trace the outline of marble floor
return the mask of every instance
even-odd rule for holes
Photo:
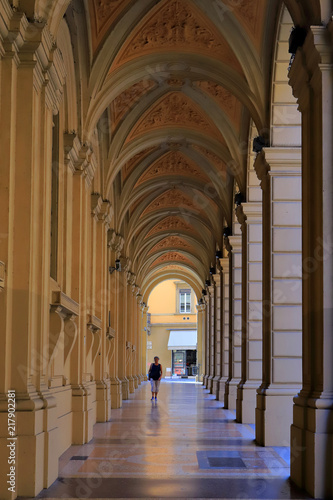
[[[59,465],[59,478],[48,490],[44,490],[37,498],[144,499],[304,499],[309,497],[295,488],[289,481],[289,448],[263,448],[255,445],[253,427],[235,423],[235,413],[224,409],[202,386],[191,381],[162,381],[158,403],[150,401],[150,385],[144,382],[119,410],[112,410],[111,422],[96,425],[94,429],[94,439],[84,446],[73,446],[61,457]]]

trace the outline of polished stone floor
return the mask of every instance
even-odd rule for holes
[[[224,499],[301,499],[310,498],[293,487],[289,481],[289,450],[284,448],[263,448],[255,445],[253,427],[235,423],[235,413],[224,409],[201,385],[185,381],[166,382],[161,383],[160,397],[157,403],[150,401],[150,386],[146,383],[141,385],[128,401],[124,401],[122,409],[112,411],[111,422],[95,425],[94,438],[90,443],[82,446],[73,446],[61,457],[59,467],[59,478],[48,490],[44,490],[37,498],[146,499]]]

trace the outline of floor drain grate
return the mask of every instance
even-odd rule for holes
[[[209,465],[212,468],[246,468],[245,464],[241,458],[237,458],[217,457],[207,457]]]

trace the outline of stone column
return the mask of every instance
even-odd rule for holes
[[[109,202],[103,200],[101,196],[94,194],[92,197],[92,209],[95,238],[93,255],[95,271],[93,278],[92,314],[99,318],[101,325],[101,329],[94,333],[95,341],[94,350],[95,364],[96,396],[96,416],[98,422],[105,422],[109,420],[111,412],[111,400],[109,376],[106,356],[107,340],[107,323],[108,319],[107,286],[108,261],[107,256],[107,234],[112,216],[111,206]]]
[[[238,219],[241,225],[243,242],[242,261],[242,376],[237,393],[237,405],[236,418],[239,423],[255,424],[256,392],[261,383],[262,377],[262,203],[248,202],[239,206],[236,211]]]
[[[110,230],[108,234],[109,260],[108,262],[110,271],[109,272],[109,304],[108,333],[109,340],[111,344],[109,357],[110,361],[110,379],[111,401],[111,408],[114,409],[122,407],[122,383],[119,377],[119,372],[118,368],[119,360],[119,340],[120,336],[118,318],[120,305],[121,303],[119,293],[119,273],[115,271],[116,261],[119,257],[124,244],[124,239],[114,231]]]
[[[207,287],[209,296],[209,317],[210,315],[209,322],[209,376],[207,380],[207,389],[213,394],[213,381],[215,374],[215,284],[212,277],[211,281],[211,285]]]
[[[298,50],[290,72],[290,83],[302,114],[302,177],[303,199],[303,375],[303,388],[294,400],[293,423],[291,431],[291,478],[301,487],[305,488],[315,498],[333,498],[332,468],[333,426],[333,283],[333,179],[332,175],[333,155],[332,135],[333,125],[333,93],[332,21],[327,27],[322,26],[310,27],[304,46]]]
[[[202,303],[200,303],[196,306],[197,308],[197,355],[198,377],[198,382],[203,382],[203,375],[205,352],[205,311],[206,307],[203,299],[201,299]]]
[[[230,305],[229,340],[229,378],[226,384],[226,395],[227,409],[236,410],[237,391],[237,387],[241,379],[241,357],[242,335],[242,236],[228,236],[228,249],[231,254],[231,279],[230,290],[231,290]]]
[[[213,394],[216,395],[216,399],[219,399],[219,395],[220,381],[222,377],[222,361],[221,357],[222,349],[222,302],[223,298],[222,287],[222,278],[221,271],[219,268],[217,273],[213,275],[213,277],[215,284],[215,308],[214,312],[215,324],[215,330],[214,334],[215,338],[214,346],[215,358],[215,363],[213,385]]]
[[[147,375],[148,371],[147,362],[147,315],[149,308],[145,303],[143,303],[142,310],[142,325],[141,329],[142,343],[142,357],[141,361],[142,371],[144,378],[145,381],[147,381]]]
[[[120,272],[115,271],[117,284],[116,286],[118,302],[117,303],[117,327],[116,332],[118,343],[118,376],[122,384],[122,399],[126,401],[129,397],[129,381],[126,375],[126,326],[126,322],[125,318],[126,312],[127,290],[127,278],[125,270]]]
[[[292,422],[292,412],[293,398],[300,388],[301,376],[302,336],[302,264],[301,245],[302,229],[301,212],[302,208],[301,181],[301,152],[299,148],[267,148],[258,155],[255,162],[255,168],[263,190],[263,373],[262,384],[258,391],[256,413],[256,439],[260,445],[281,446],[289,445],[290,439],[290,426]]]
[[[230,298],[230,287],[229,278],[230,260],[229,256],[224,258],[220,259],[220,264],[222,272],[222,321],[222,336],[221,355],[222,377],[219,383],[219,395],[218,397],[219,401],[223,401],[226,407],[228,403],[226,393],[226,384],[229,378],[229,329],[230,331],[229,322]]]
[[[204,295],[205,305],[205,309],[206,313],[205,318],[205,370],[204,372],[205,374],[203,378],[203,384],[208,390],[208,383],[210,364],[210,299],[207,290],[205,290],[206,295]]]

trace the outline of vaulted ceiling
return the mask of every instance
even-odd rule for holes
[[[267,124],[269,108],[266,103],[269,93],[267,82],[270,69],[267,47],[268,41],[272,54],[275,28],[281,2],[273,0],[240,0],[236,2],[211,0],[89,0],[88,5],[90,24],[90,44],[93,60],[90,82],[91,99],[87,116],[87,130],[93,130],[103,115],[103,128],[107,119],[107,147],[104,188],[114,203],[115,229],[125,237],[125,250],[140,281],[168,268],[173,273],[175,266],[192,271],[203,282],[215,257],[216,248],[221,248],[223,226],[231,223],[233,194],[235,182],[243,192],[246,186],[247,143],[251,118],[259,130]]]
[[[130,258],[139,283],[157,275],[181,269],[197,277],[198,282],[203,283],[215,258],[216,248],[221,249],[223,226],[231,224],[235,184],[245,193],[249,134],[251,119],[259,131],[269,131],[270,76],[275,45],[275,35],[282,4],[279,0],[86,0],[91,67],[88,85],[89,93],[84,129],[88,142],[97,127],[104,168],[99,189],[112,202],[114,209],[114,229],[125,238],[125,256]]]

